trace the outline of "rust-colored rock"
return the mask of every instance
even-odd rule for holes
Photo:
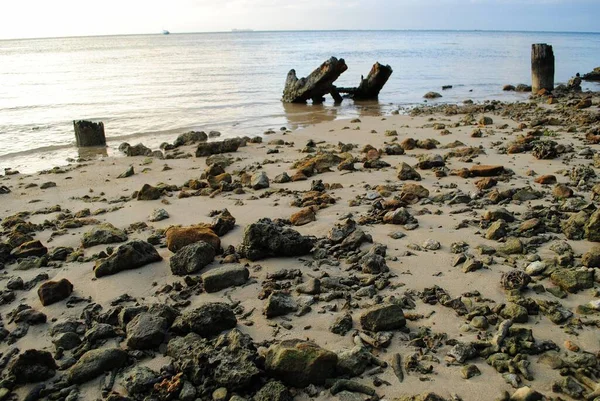
[[[316,221],[316,215],[315,210],[311,207],[307,207],[293,214],[290,218],[291,223],[295,226],[300,226],[305,225],[311,222]]]
[[[552,175],[544,175],[537,177],[534,181],[539,184],[545,185],[549,185],[556,184],[557,180],[556,176]]]
[[[217,252],[221,249],[221,243],[219,237],[209,228],[205,225],[196,225],[198,226],[182,227],[172,227],[167,230],[166,235],[168,249],[173,252],[176,252],[185,246],[201,241],[203,241],[213,246]]]
[[[486,177],[475,181],[475,185],[478,189],[483,190],[491,188],[497,185],[497,180],[493,178],[489,177]]]
[[[478,165],[470,168],[470,172],[472,176],[479,177],[491,177],[500,175],[504,173],[504,167],[499,165]]]

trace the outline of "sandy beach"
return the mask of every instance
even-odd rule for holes
[[[581,399],[593,394],[600,377],[600,248],[600,217],[596,211],[600,164],[599,99],[596,95],[566,94],[548,103],[546,96],[516,105],[494,102],[418,108],[410,115],[384,115],[326,122],[295,131],[277,130],[259,140],[239,140],[237,151],[208,156],[194,156],[204,142],[189,144],[164,152],[166,156],[109,157],[79,161],[44,173],[26,175],[10,172],[0,178],[0,185],[11,191],[0,196],[2,306],[3,339],[0,348],[3,376],[0,399],[225,400],[422,400],[495,400]],[[224,303],[236,319],[232,327],[249,336],[254,346],[243,348],[256,372],[238,377],[239,386],[226,387],[218,377],[221,362],[243,370],[234,351],[226,359],[217,348],[223,316],[185,315],[214,303]],[[118,247],[136,240],[149,241],[161,260],[136,266],[139,256],[118,261]],[[199,360],[175,350],[178,337],[192,344],[190,332],[214,348],[212,358]],[[86,353],[115,348],[123,352],[100,367],[84,366]],[[203,246],[181,256],[183,276],[172,273],[174,250],[176,240],[193,247],[201,236]],[[44,282],[71,282],[73,291],[52,289],[53,302],[44,306],[37,291]],[[293,363],[279,360],[292,339],[315,343],[317,351],[302,343]],[[211,222],[226,208],[236,224],[221,231]],[[217,290],[208,292],[206,274],[216,270]],[[10,350],[49,352],[26,360]],[[19,379],[33,370],[46,386]],[[151,341],[131,339],[139,332],[152,332]],[[173,226],[197,228],[175,237]],[[401,398],[434,392],[441,398]],[[157,209],[164,209],[163,220],[150,219]],[[357,230],[364,236],[342,246]],[[71,336],[73,348],[59,346]],[[272,219],[268,222],[249,230],[262,218]],[[194,328],[194,319],[211,328]],[[132,166],[132,176],[118,178]],[[584,98],[592,99],[589,107],[581,106]],[[220,271],[236,268],[236,276]],[[67,330],[65,321],[79,322]],[[115,265],[97,267],[110,259]],[[149,309],[154,303],[170,307]],[[221,241],[218,250],[209,242]]]

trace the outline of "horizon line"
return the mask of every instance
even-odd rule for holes
[[[535,30],[514,30],[492,29],[312,29],[304,30],[300,29],[284,30],[256,30],[252,29],[246,30],[232,30],[173,32],[169,31],[169,35],[213,34],[245,34],[268,33],[318,32],[481,32],[526,33],[547,33],[570,34],[600,34],[600,31],[557,31]],[[136,36],[168,36],[159,30],[158,32],[135,33],[127,33],[88,35],[47,36],[41,37],[1,38],[0,41],[7,41],[30,40],[82,38]]]

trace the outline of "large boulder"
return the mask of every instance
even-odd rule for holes
[[[394,330],[403,328],[406,324],[406,320],[404,316],[402,308],[398,305],[394,304],[388,304],[386,305],[378,305],[371,308],[362,313],[360,317],[360,322],[363,328],[363,329],[374,332]]]
[[[127,241],[128,237],[126,233],[109,223],[104,223],[93,228],[89,231],[85,233],[82,240],[82,244],[84,248],[87,248],[98,245],[118,243]]]
[[[419,181],[421,180],[421,176],[414,168],[407,164],[408,163],[403,162],[398,168],[397,175],[398,179],[401,180],[410,180]]]
[[[99,376],[105,372],[122,367],[127,363],[128,355],[124,350],[117,348],[103,348],[88,351],[82,355],[75,365],[70,368],[67,373],[67,379],[69,383],[80,384],[90,381]]]
[[[250,260],[254,261],[273,256],[301,256],[309,253],[311,250],[315,241],[314,237],[304,236],[292,229],[282,227],[276,224],[268,218],[263,218],[256,222],[247,226],[245,230],[242,244],[239,249],[240,253]]]
[[[127,336],[127,346],[132,349],[144,350],[145,349],[153,349],[159,346],[164,341],[168,324],[167,319],[157,314],[145,313],[141,313],[136,316],[128,323],[126,328]]]
[[[192,332],[204,337],[208,337],[216,335],[225,330],[234,328],[237,324],[237,320],[230,306],[224,303],[207,303],[176,318],[171,329],[176,333],[185,334]]]
[[[215,248],[211,245],[203,241],[200,241],[183,247],[176,252],[170,259],[170,267],[173,274],[178,275],[188,275],[198,272],[213,261],[216,254]]]
[[[216,252],[220,252],[221,244],[219,237],[210,229],[207,226],[201,225],[196,226],[182,227],[171,227],[166,232],[166,236],[167,248],[172,252],[176,252],[188,245],[202,241],[211,245],[212,245]]]
[[[98,278],[114,274],[126,270],[139,268],[151,263],[157,262],[162,260],[162,258],[151,244],[140,240],[134,240],[132,242],[122,245],[111,255],[108,258],[97,260],[94,270],[94,274]]]
[[[319,385],[325,383],[326,380],[334,376],[338,359],[338,356],[333,352],[326,350],[311,342],[300,340],[286,340],[271,346],[267,351],[265,359],[265,369],[268,374],[283,381],[286,384],[296,387],[305,387],[311,384]]]
[[[163,195],[160,189],[149,184],[144,184],[141,189],[137,192],[136,199],[139,201],[147,201],[158,200]]]
[[[223,209],[222,211],[215,216],[211,225],[211,229],[216,235],[220,237],[226,234],[230,231],[235,227],[236,220],[227,209]]]
[[[232,139],[228,139],[221,141],[208,142],[199,144],[196,151],[196,157],[204,157],[216,154],[228,153],[237,151],[242,141],[238,138],[234,138]]]
[[[217,292],[226,288],[242,285],[246,283],[249,277],[249,271],[246,267],[239,265],[236,266],[227,265],[213,269],[201,275],[204,288],[207,293]]]
[[[176,147],[184,146],[193,144],[199,142],[204,142],[208,140],[208,136],[205,132],[201,131],[191,131],[186,133],[179,135],[176,139],[173,144]]]
[[[37,293],[42,305],[47,306],[65,299],[70,296],[73,291],[73,284],[68,280],[64,278],[58,281],[49,281],[42,284],[38,289]]]
[[[9,375],[14,377],[16,383],[19,384],[34,383],[44,381],[52,378],[55,374],[57,366],[50,352],[33,349],[30,349],[17,356],[8,366],[8,371]]]
[[[600,209],[591,215],[585,226],[585,238],[593,242],[600,242]]]

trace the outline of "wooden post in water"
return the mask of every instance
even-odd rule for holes
[[[531,59],[532,67],[532,93],[536,94],[539,90],[544,89],[550,91],[554,90],[555,59],[552,46],[545,44],[533,44],[532,47]]]
[[[96,123],[83,120],[78,121],[73,121],[77,147],[89,147],[106,146],[106,141],[103,122]]]

